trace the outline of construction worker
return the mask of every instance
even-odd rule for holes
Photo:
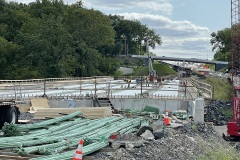
[[[161,77],[157,77],[157,82],[159,85],[160,88],[162,82],[161,81]]]
[[[157,87],[157,79],[155,77],[153,81],[154,87]]]
[[[149,87],[149,76],[147,76],[146,79],[146,87]]]
[[[130,88],[131,79],[128,79],[128,88]]]

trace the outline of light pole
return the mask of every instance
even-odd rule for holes
[[[126,40],[126,36],[124,34],[125,46],[125,57],[127,54],[127,47]]]
[[[129,53],[127,53],[128,51],[127,41],[127,37],[124,35],[123,35],[118,39],[114,39],[117,40],[122,40],[120,41],[124,40],[124,51],[125,53],[124,52],[125,56]]]

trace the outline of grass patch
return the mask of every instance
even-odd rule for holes
[[[176,74],[176,73],[172,68],[165,64],[162,64],[158,62],[154,61],[153,65],[153,69],[156,70],[156,71],[159,77],[160,76],[164,76],[172,74]],[[149,71],[149,70],[148,66],[141,66],[134,70],[133,76],[147,76]]]
[[[201,137],[197,137],[194,139],[198,142],[200,149],[202,152],[198,159],[201,160],[240,160],[240,155],[236,149],[230,145],[229,146],[229,142],[226,141],[215,135],[211,135],[207,138]]]
[[[172,68],[165,64],[159,63],[154,62],[153,65],[154,70],[156,70],[156,72],[157,72],[159,76],[164,76],[172,74],[176,74],[176,73]]]
[[[134,76],[147,76],[149,71],[149,70],[147,66],[141,66],[139,67],[133,70],[135,71],[131,74]]]
[[[213,86],[214,88],[214,90],[213,99],[230,100],[232,99],[232,88],[231,84],[226,80],[228,79],[224,79],[212,77],[209,77],[203,80],[204,82],[209,84]]]
[[[227,150],[222,148],[220,149],[210,150],[209,149],[205,155],[200,157],[199,159],[202,160],[239,160],[240,158],[239,159],[239,154],[237,154],[236,150],[232,149],[234,148],[228,149]]]

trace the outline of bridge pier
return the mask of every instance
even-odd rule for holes
[[[215,71],[218,71],[222,69],[228,65],[226,64],[217,64],[216,62],[215,67]]]

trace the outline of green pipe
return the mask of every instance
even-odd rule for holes
[[[60,136],[52,136],[45,138],[40,138],[36,140],[34,140],[26,141],[22,142],[22,146],[32,146],[42,144],[57,142],[61,140],[61,139],[72,138],[72,137],[82,135],[103,126],[109,123],[116,121],[123,118],[119,117],[113,117],[111,118],[101,119],[92,124],[89,124],[89,126],[83,126],[72,131],[73,132],[68,132],[68,133],[66,136],[65,134]],[[0,149],[9,148],[8,145],[2,146],[0,143]],[[103,122],[98,122],[101,121]]]
[[[40,157],[30,159],[33,160],[54,160],[59,159],[64,160],[68,160],[73,158],[75,154],[76,150],[72,150],[72,151],[65,152],[60,154],[53,155]],[[109,145],[107,144],[109,143],[103,142],[96,142],[94,143],[93,143],[89,145],[83,147],[83,156],[87,155],[96,151]]]

